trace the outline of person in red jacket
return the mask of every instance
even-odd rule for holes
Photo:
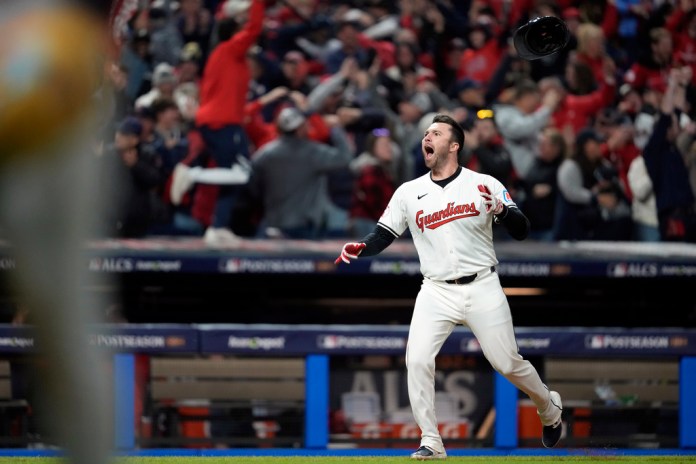
[[[641,56],[626,72],[623,77],[625,82],[629,84],[638,91],[642,91],[646,88],[651,88],[658,89],[662,92],[666,90],[669,73],[673,62],[674,54],[674,45],[672,35],[666,28],[658,27],[649,31],[650,46],[650,50],[645,50],[645,55]]]
[[[616,91],[613,62],[605,60],[605,74],[603,79],[599,84],[599,88],[592,92],[584,95],[575,95],[568,92],[558,77],[548,77],[541,80],[539,86],[543,93],[552,88],[561,93],[562,97],[561,102],[553,113],[551,125],[565,133],[569,131],[573,134],[577,134],[581,129],[589,125],[592,119],[596,117],[603,108],[613,104]]]
[[[672,13],[666,18],[665,25],[668,30],[672,32],[674,51],[674,56],[676,64],[690,66],[692,69],[692,85],[696,85],[696,8],[693,7],[693,2],[689,3],[690,0],[686,0],[681,2],[678,2]]]
[[[626,197],[629,202],[633,201],[633,196],[628,178],[628,171],[631,164],[635,158],[641,155],[641,151],[634,142],[635,128],[629,117],[613,108],[607,107],[598,114],[594,122],[594,128],[606,141],[601,144],[601,148],[602,156],[611,162],[616,168],[620,184]]]
[[[501,59],[504,49],[498,37],[494,35],[492,25],[482,18],[470,25],[468,37],[469,41],[469,47],[465,49],[461,57],[457,72],[457,80],[468,78],[474,80],[482,84],[487,84],[492,78],[498,63]]]
[[[217,26],[218,44],[208,58],[202,75],[200,94],[200,105],[195,118],[196,125],[204,141],[218,168],[232,168],[245,165],[244,160],[249,158],[249,141],[243,126],[244,110],[247,100],[248,84],[250,80],[250,72],[247,60],[247,52],[256,42],[262,31],[265,4],[265,0],[252,0],[248,10],[248,19],[242,24],[239,16],[227,17],[220,20]],[[239,185],[229,184],[220,188],[211,225],[207,230],[204,238],[207,243],[214,245],[227,245],[237,243],[237,237],[230,231],[231,215]]]
[[[577,30],[577,52],[574,58],[578,62],[586,64],[592,71],[592,74],[598,83],[604,80],[605,71],[607,66],[615,67],[616,66],[612,59],[607,52],[606,43],[606,38],[602,29],[597,25],[590,23],[582,23]]]

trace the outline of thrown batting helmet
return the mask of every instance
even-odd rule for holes
[[[516,30],[513,35],[513,42],[519,56],[524,59],[529,60],[534,60],[539,59],[557,52],[566,46],[570,37],[570,33],[564,21],[558,17],[552,16],[545,16],[537,18],[531,20]]]

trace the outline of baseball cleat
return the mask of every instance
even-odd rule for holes
[[[437,460],[435,459],[443,460],[447,458],[446,452],[442,451],[442,452],[437,451],[429,447],[425,446],[420,446],[415,452],[410,455],[411,459],[420,460]]]
[[[561,439],[563,427],[562,426],[561,413],[558,418],[552,425],[543,425],[542,444],[547,448],[552,448],[556,446]],[[562,413],[562,406],[560,394],[551,390],[550,395],[552,405],[558,408]]]
[[[555,424],[547,426],[543,426],[542,443],[546,448],[551,448],[555,447],[560,440],[562,435],[562,421],[559,419]]]

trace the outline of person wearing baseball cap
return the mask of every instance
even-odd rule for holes
[[[150,107],[155,100],[165,97],[173,98],[178,79],[175,73],[175,69],[172,65],[163,62],[157,65],[154,70],[152,76],[152,89],[145,94],[139,97],[135,102],[135,106],[136,110],[145,107]]]
[[[288,135],[294,133],[306,122],[306,118],[299,109],[292,107],[286,107],[281,110],[277,118],[277,126],[280,133]]]
[[[324,237],[327,231],[327,220],[334,207],[331,201],[327,187],[326,175],[331,172],[346,167],[354,157],[344,129],[338,126],[331,128],[331,144],[320,143],[307,139],[308,129],[307,118],[298,108],[290,106],[282,109],[276,117],[276,123],[280,136],[276,141],[263,145],[256,153],[252,161],[252,171],[249,183],[249,190],[254,198],[262,199],[263,205],[263,213],[258,232],[260,237],[276,238],[312,239]]]

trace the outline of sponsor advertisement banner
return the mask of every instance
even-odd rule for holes
[[[387,329],[343,326],[321,326],[278,329],[268,329],[239,326],[231,328],[217,328],[211,326],[201,331],[201,344],[203,352],[218,353],[295,354],[320,353],[341,355],[364,354],[377,354],[400,355],[405,353],[409,327],[400,326]],[[689,330],[591,329],[576,328],[560,329],[542,329],[522,328],[517,330],[516,337],[520,353],[530,356],[539,355],[690,355],[696,354],[696,331]],[[446,341],[441,350],[441,354],[465,354],[482,355],[479,343],[470,331],[464,328],[457,328]]]
[[[89,271],[100,273],[176,273],[271,274],[360,274],[420,276],[420,263],[416,255],[405,255],[397,257],[387,255],[361,259],[353,262],[350,266],[334,266],[333,259],[310,251],[289,256],[276,256],[247,253],[210,253],[199,249],[175,252],[167,249],[158,252],[135,249],[122,251],[108,250],[95,250],[86,260],[85,265]],[[673,258],[669,260],[659,259],[591,258],[572,256],[559,261],[555,256],[540,259],[501,255],[497,270],[500,276],[537,278],[554,277],[604,277],[612,279],[643,278],[663,278],[667,277],[688,278],[696,276],[696,263],[692,260]],[[0,272],[14,270],[19,264],[10,253],[0,247]]]
[[[118,352],[157,353],[197,353],[199,349],[199,333],[195,328],[187,326],[135,327],[96,327],[88,334],[90,345]],[[39,349],[31,327],[20,327],[8,325],[0,325],[0,352],[9,353],[33,352]]]
[[[207,327],[201,330],[201,348],[203,352],[214,353],[240,353],[270,355],[277,354],[290,355],[312,353],[341,354],[401,354],[405,353],[407,330],[385,331],[375,330],[317,328],[285,329],[225,328]]]
[[[120,352],[155,353],[197,353],[199,348],[199,333],[195,328],[186,326],[134,327],[124,328],[95,328],[89,336],[90,344],[94,346]]]
[[[225,257],[201,255],[168,257],[155,255],[151,256],[96,256],[89,259],[87,263],[88,269],[93,272],[120,273],[145,272],[170,273],[184,272],[193,273],[254,274],[323,274],[327,273],[420,276],[420,263],[417,258],[368,258],[356,261],[349,266],[337,266],[321,257],[247,257],[231,256]],[[676,262],[664,263],[653,261],[568,261],[560,263],[549,260],[527,261],[501,259],[497,267],[498,274],[505,277],[602,277],[623,279],[630,278],[690,277],[696,276],[696,264]],[[5,257],[0,260],[0,271],[14,269],[17,265],[12,257]]]
[[[162,325],[95,326],[89,335],[90,345],[121,352],[166,353],[227,353],[269,355],[302,355],[312,353],[322,353],[332,355],[404,355],[409,331],[407,326],[329,326],[215,325]],[[696,330],[663,329],[587,329],[575,327],[564,329],[517,328],[516,339],[520,353],[527,356],[546,355],[581,355],[585,356],[606,355],[674,356],[696,355]],[[0,325],[0,353],[30,352],[36,349],[31,326]],[[480,344],[468,329],[457,327],[440,350],[442,355],[462,354],[482,356]]]
[[[30,327],[24,327],[12,325],[0,325],[0,352],[9,353],[15,353],[30,352],[34,350],[35,341]]]

